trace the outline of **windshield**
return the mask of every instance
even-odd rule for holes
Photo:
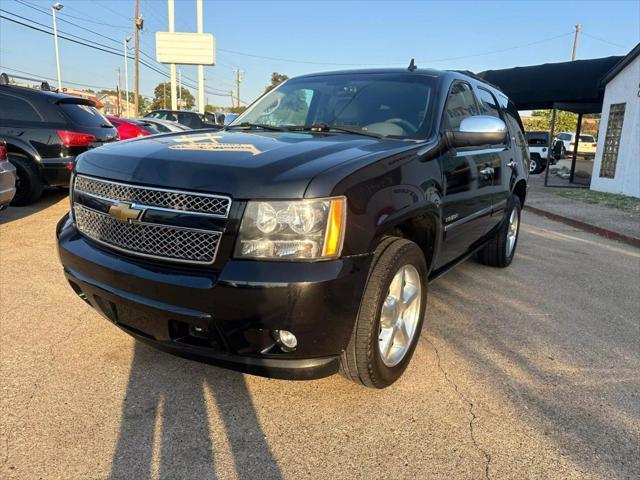
[[[437,78],[419,74],[341,74],[306,77],[290,80],[265,95],[240,116],[232,122],[231,126],[238,126],[244,123],[282,127],[293,130],[298,127],[322,126],[325,131],[333,127],[341,127],[373,134],[401,138],[426,138],[431,131],[432,121],[432,106]]]

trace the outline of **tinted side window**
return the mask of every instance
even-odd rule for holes
[[[190,113],[178,113],[178,122],[183,124],[192,128],[202,128],[202,122],[198,116],[194,114]]]
[[[0,94],[0,120],[28,121],[31,122],[40,122],[44,121],[43,117],[31,103],[24,99],[12,95]]]
[[[492,94],[488,91],[482,88],[478,88],[478,95],[480,111],[481,115],[494,116],[492,117],[500,118],[499,108],[495,99]]]
[[[454,131],[459,131],[462,120],[467,117],[471,116],[478,115],[478,109],[476,100],[472,90],[469,84],[461,82],[455,82],[451,88],[447,101],[445,112],[445,125],[446,129]]]

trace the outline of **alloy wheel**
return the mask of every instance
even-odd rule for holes
[[[509,224],[507,232],[506,246],[506,250],[507,258],[511,256],[515,247],[516,242],[518,233],[519,223],[519,217],[517,209],[513,208],[510,215],[509,220]]]
[[[412,264],[407,264],[399,269],[393,278],[388,290],[386,298],[381,310],[378,344],[378,349],[383,363],[388,367],[394,367],[403,359],[412,344],[417,328],[421,306],[422,292],[421,279],[418,271]]]

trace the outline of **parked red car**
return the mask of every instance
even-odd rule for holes
[[[124,140],[154,134],[159,132],[152,125],[142,120],[128,119],[108,115],[106,117],[109,121],[118,131],[120,140]]]

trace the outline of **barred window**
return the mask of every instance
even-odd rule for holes
[[[599,176],[607,178],[614,178],[617,162],[619,147],[623,125],[626,103],[612,104],[610,108],[601,165]]]

